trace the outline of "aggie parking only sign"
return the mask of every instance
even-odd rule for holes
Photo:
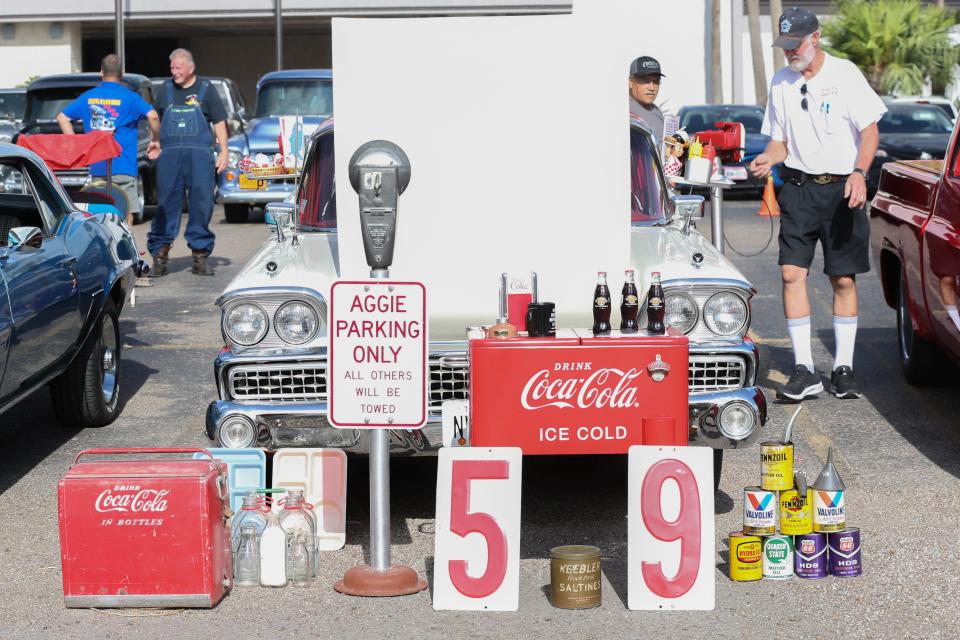
[[[329,400],[328,419],[332,426],[342,428],[420,428],[426,422],[427,384],[426,374],[428,337],[425,288],[421,282],[365,281],[337,281],[331,287],[329,312],[328,385]]]

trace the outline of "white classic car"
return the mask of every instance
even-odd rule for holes
[[[332,429],[327,422],[326,345],[327,290],[340,273],[333,164],[333,123],[329,120],[313,134],[299,190],[287,202],[268,206],[268,218],[276,217],[276,235],[264,242],[218,299],[225,345],[214,364],[218,398],[207,407],[206,434],[217,446],[278,448],[291,446],[334,447],[365,453],[368,441],[356,430]],[[689,337],[689,433],[691,443],[711,445],[719,464],[723,449],[744,447],[756,442],[767,415],[765,397],[757,384],[758,346],[748,338],[753,287],[740,272],[692,226],[689,214],[680,216],[663,179],[663,171],[649,131],[640,121],[631,122],[632,199],[631,263],[642,276],[660,271],[666,300],[666,323]],[[392,449],[414,455],[435,453],[441,444],[441,404],[448,400],[466,400],[469,396],[469,363],[465,328],[461,319],[430,316],[430,420],[421,431],[393,430]],[[640,282],[640,290],[645,292],[648,282]]]

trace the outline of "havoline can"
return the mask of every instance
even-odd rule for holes
[[[794,573],[794,545],[793,538],[789,535],[778,534],[764,537],[762,547],[763,551],[762,566],[763,579],[786,579],[792,577]]]
[[[796,488],[779,492],[780,516],[780,533],[790,535],[801,535],[811,533],[813,529],[812,513],[813,489],[807,488],[805,496],[801,496]]]
[[[841,490],[832,491],[814,488],[813,505],[813,532],[830,532],[841,531],[846,528],[845,511],[845,492]]]
[[[862,575],[861,540],[859,528],[851,527],[839,532],[828,533],[829,562],[831,574],[838,577],[853,577]]]
[[[738,531],[729,534],[729,575],[732,581],[754,581],[759,580],[763,577],[762,564],[762,545],[760,537],[746,534]]]
[[[784,490],[791,489],[794,485],[793,462],[794,458],[793,449],[793,444],[789,442],[768,441],[761,443],[761,488],[768,490]]]
[[[748,534],[761,535],[770,535],[776,533],[776,517],[778,509],[778,502],[774,492],[755,487],[745,487],[743,502],[743,531]]]
[[[828,563],[827,552],[827,536],[823,533],[812,533],[808,534],[795,536],[795,574],[801,578],[823,578],[827,576]]]

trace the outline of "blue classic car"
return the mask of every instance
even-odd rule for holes
[[[119,414],[119,367],[121,348],[119,315],[133,292],[134,284],[143,267],[134,239],[124,221],[114,213],[95,215],[79,210],[37,155],[16,145],[0,143],[0,414],[41,387],[50,384],[53,407],[58,419],[66,425],[97,427],[111,423]]]
[[[239,162],[245,156],[261,153],[271,156],[279,152],[279,116],[303,116],[304,134],[308,135],[322,122],[333,114],[332,73],[328,70],[285,70],[266,74],[258,81],[256,111],[243,132],[228,140],[228,169],[220,173],[218,202],[223,203],[226,220],[230,222],[246,222],[250,206],[282,201],[294,190],[295,180],[248,180],[238,169]]]

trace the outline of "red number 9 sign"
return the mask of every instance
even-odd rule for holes
[[[519,603],[519,565],[521,473],[522,453],[520,448],[458,448],[441,448],[439,454],[436,511],[434,578],[434,608],[438,610],[483,610],[516,611]]]
[[[667,609],[712,610],[715,604],[714,565],[715,541],[712,449],[704,447],[678,447],[634,446],[629,449],[628,507],[628,608],[633,609]]]

